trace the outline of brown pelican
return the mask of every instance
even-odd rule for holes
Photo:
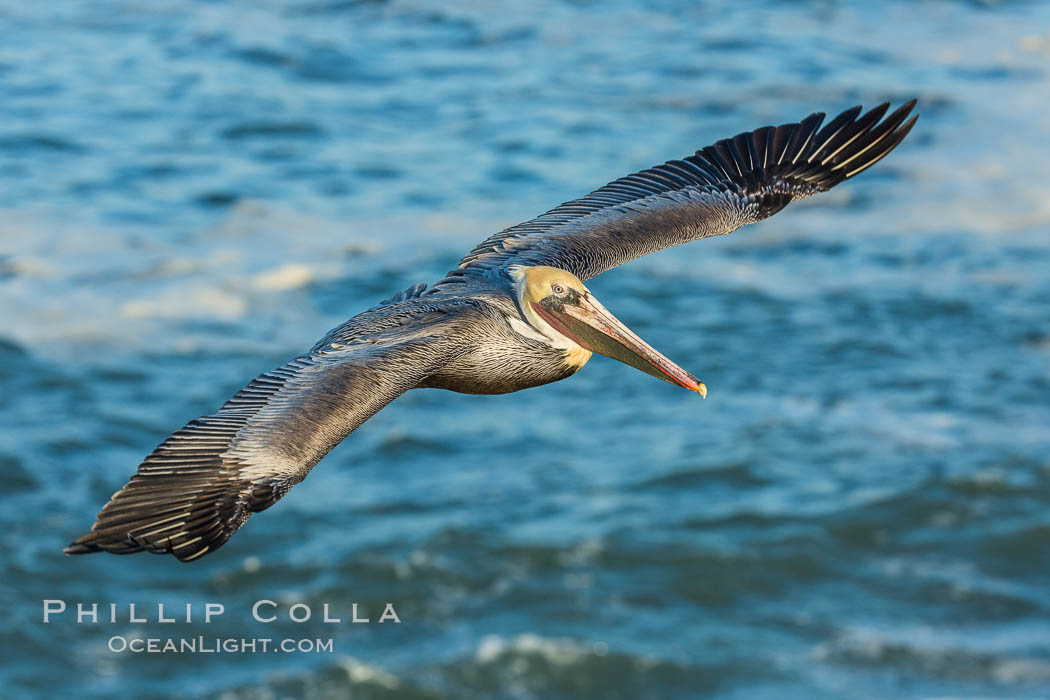
[[[253,514],[271,506],[302,480],[322,457],[371,416],[410,388],[430,387],[475,394],[507,393],[563,379],[580,370],[595,351],[706,397],[706,385],[643,341],[601,305],[583,282],[631,259],[699,238],[728,233],[776,213],[791,202],[828,189],[874,165],[902,141],[915,123],[913,99],[886,117],[888,102],[863,114],[860,106],[845,111],[822,128],[823,113],[812,114],[799,122],[742,133],[679,159],[621,178],[581,198],[562,204],[537,218],[495,234],[473,249],[447,276],[428,289],[425,283],[409,288],[332,330],[308,352],[253,380],[213,413],[194,420],[165,439],[103,508],[90,531],[64,549],[68,553],[151,551],[191,561],[219,548]]]

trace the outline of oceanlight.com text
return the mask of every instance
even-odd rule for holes
[[[116,653],[224,653],[233,654],[256,653],[334,653],[334,640],[330,638],[326,639],[285,639],[277,640],[270,638],[226,638],[201,636],[181,639],[171,638],[152,638],[126,637],[117,635],[110,638],[107,646],[110,651]]]

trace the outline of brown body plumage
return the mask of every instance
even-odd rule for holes
[[[166,439],[104,507],[92,529],[68,547],[67,553],[152,551],[191,561],[221,546],[251,515],[275,503],[339,442],[381,408],[411,388],[429,387],[476,394],[501,394],[549,383],[573,375],[597,351],[664,380],[706,395],[706,386],[638,338],[595,300],[582,282],[618,264],[663,248],[732,230],[774,214],[792,201],[825,190],[873,165],[901,142],[914,124],[913,100],[885,118],[887,104],[862,115],[859,107],[844,112],[821,129],[822,113],[796,123],[759,129],[716,143],[689,157],[622,178],[580,199],[568,202],[533,220],[490,237],[463,258],[458,267],[430,289],[420,284],[345,322],[303,355],[256,378],[214,413],[192,421]]]

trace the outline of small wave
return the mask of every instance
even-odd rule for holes
[[[401,681],[394,675],[377,666],[366,663],[352,657],[347,657],[339,662],[339,666],[344,670],[351,685],[360,685],[375,686],[389,690],[398,690],[402,685]]]
[[[0,136],[0,150],[9,153],[31,153],[41,151],[47,152],[76,153],[87,149],[76,141],[69,140],[55,135],[38,133],[21,134]]]
[[[939,645],[936,636],[932,631],[915,630],[913,639],[895,638],[871,629],[854,629],[844,632],[834,639],[819,644],[811,650],[810,657],[817,661],[840,664],[890,668],[899,671],[906,668],[925,675],[952,680],[980,681],[1013,685],[1050,684],[1050,663],[1044,659],[978,651],[973,649]]]
[[[692,468],[677,470],[669,473],[647,478],[636,483],[635,487],[640,489],[651,488],[669,488],[673,489],[686,488],[699,488],[716,483],[722,483],[735,486],[761,486],[770,482],[754,473],[750,465],[746,464],[729,464],[705,468]]]
[[[222,137],[231,140],[241,140],[257,138],[309,138],[320,137],[323,133],[323,129],[318,125],[311,122],[288,121],[286,122],[247,122],[233,125],[226,128],[220,133]]]
[[[523,634],[509,639],[495,635],[488,635],[482,638],[475,654],[475,660],[480,664],[490,664],[496,662],[505,662],[508,657],[537,657],[549,662],[560,665],[567,665],[577,663],[589,655],[604,656],[608,653],[608,645],[602,642],[587,643],[567,638],[546,638],[533,634]]]

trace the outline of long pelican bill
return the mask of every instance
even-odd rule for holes
[[[615,359],[660,379],[696,392],[706,399],[707,387],[695,377],[649,345],[614,316],[589,293],[578,295],[575,302],[562,302],[558,300],[545,300],[533,305],[534,309],[557,330],[587,350]]]

